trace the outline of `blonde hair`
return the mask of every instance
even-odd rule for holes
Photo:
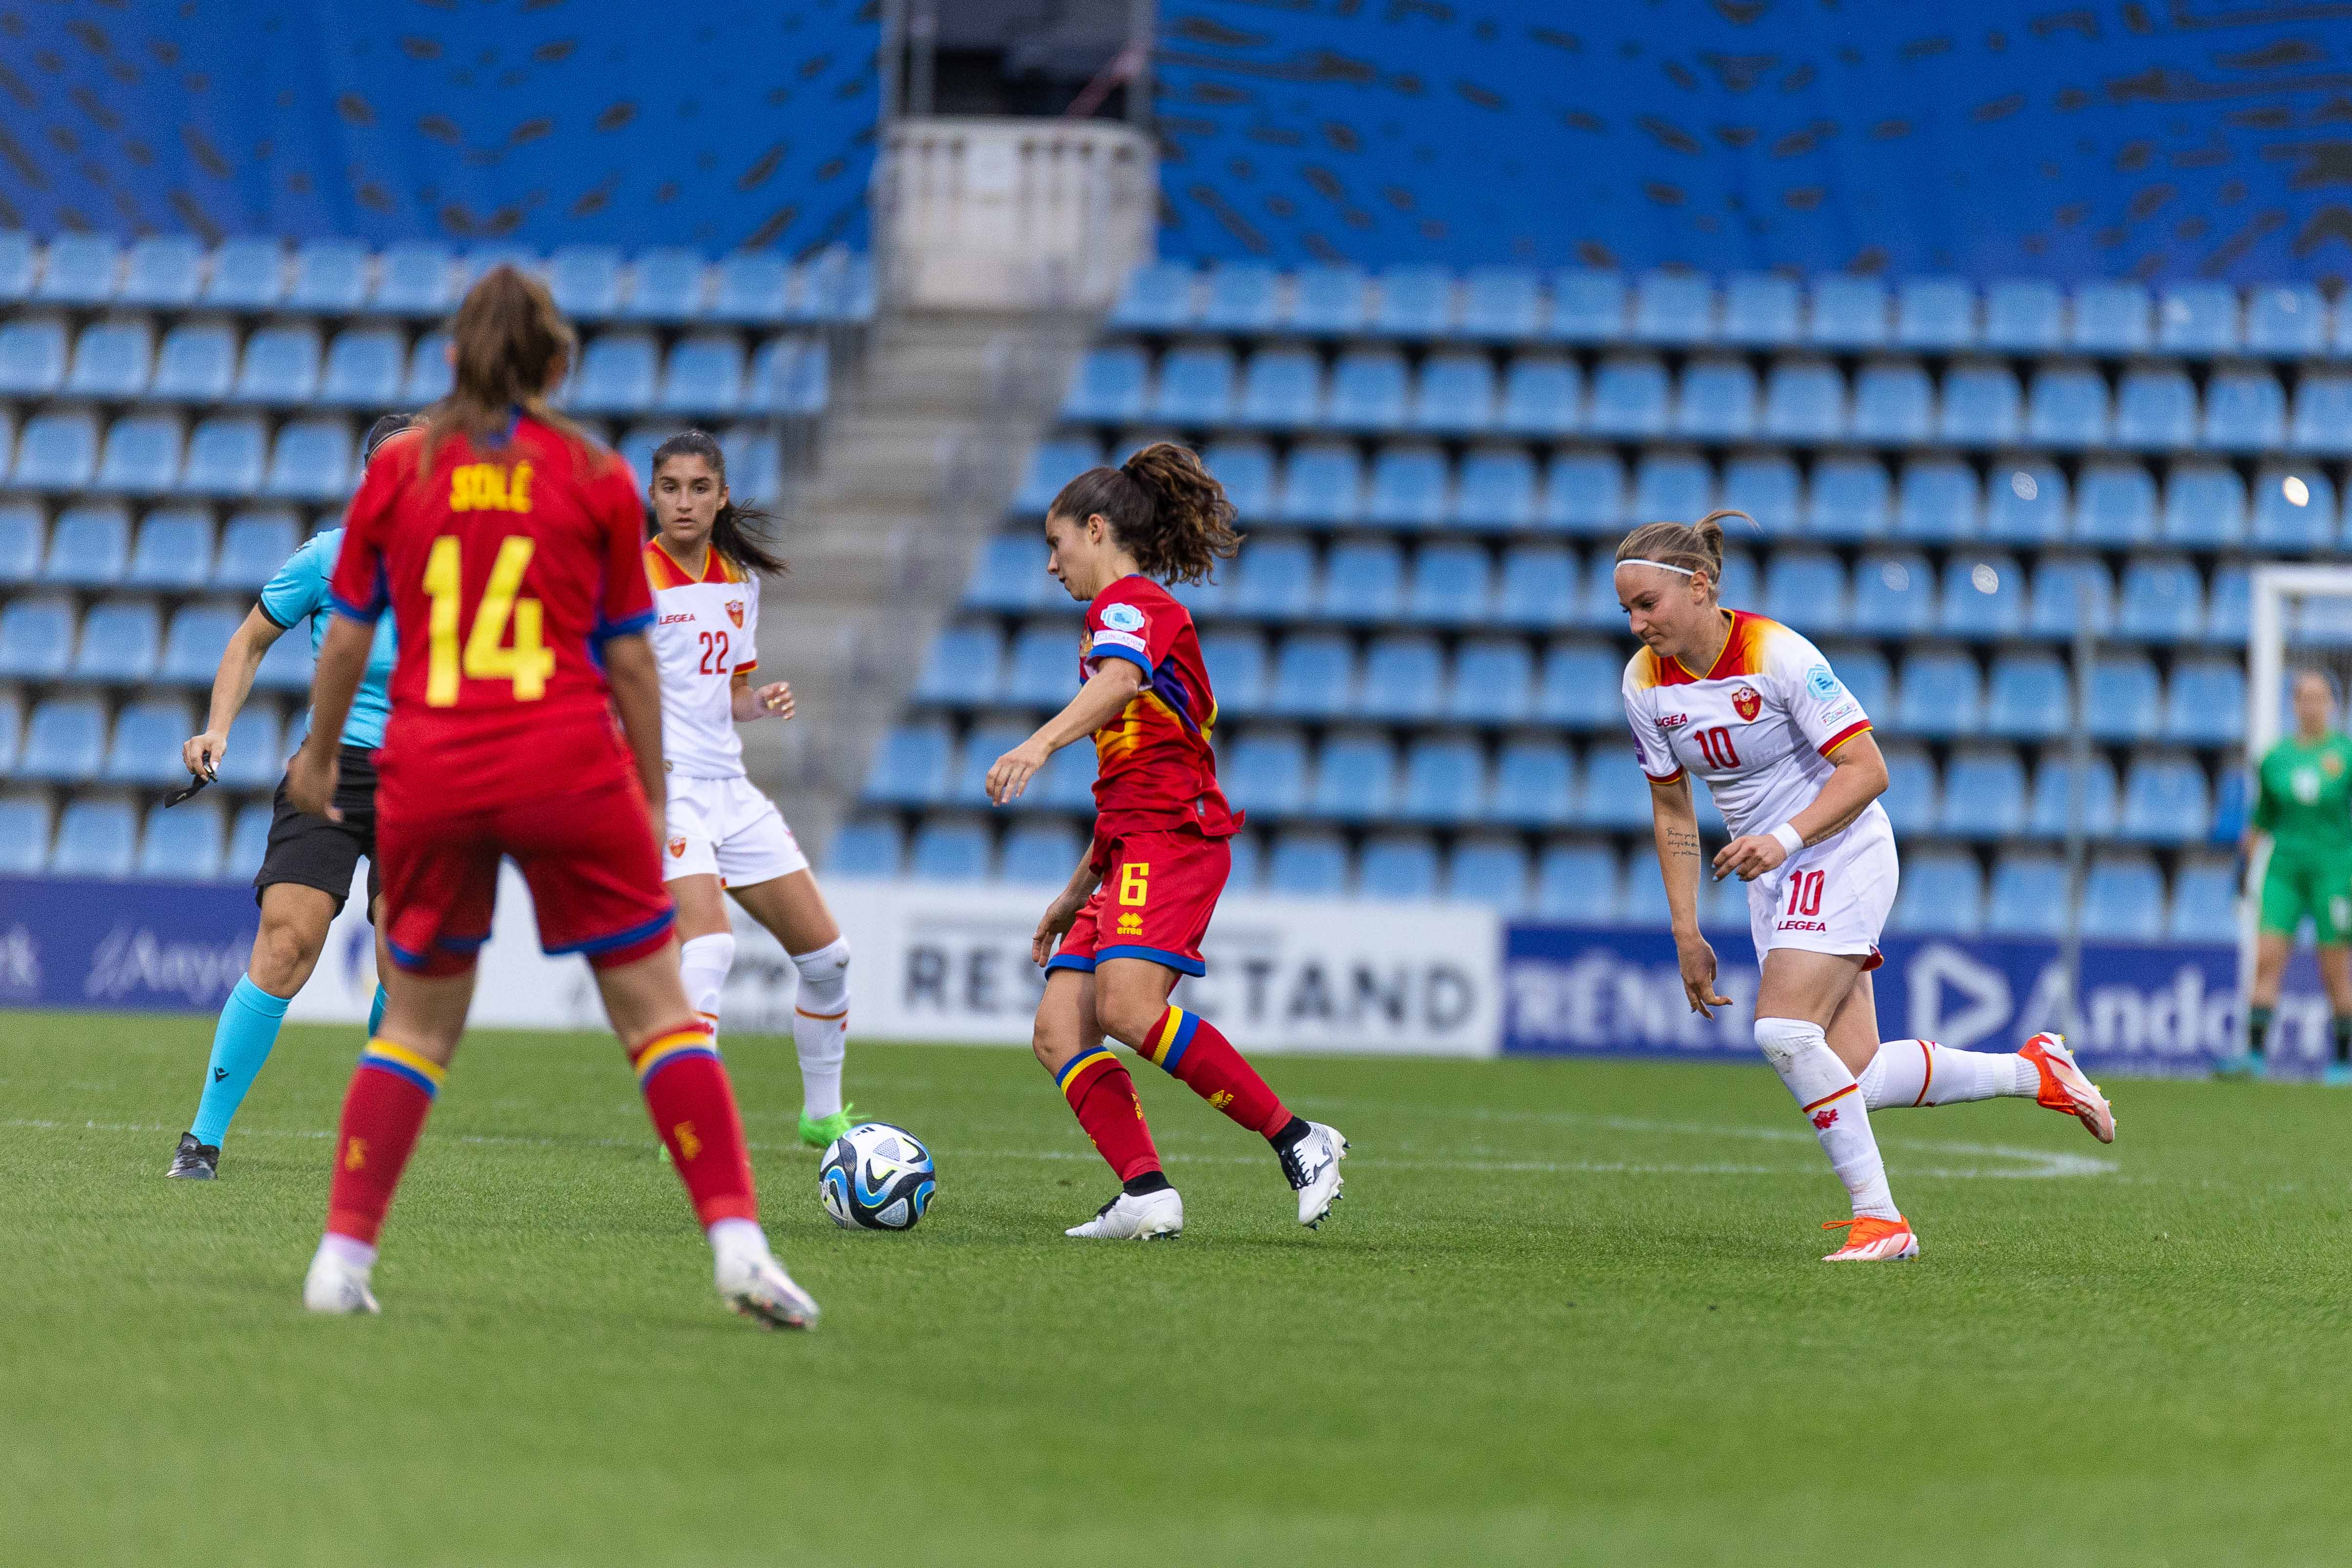
[[[1747,513],[1732,509],[1717,509],[1692,524],[1664,521],[1639,525],[1626,535],[1616,551],[1615,563],[1648,563],[1706,575],[1711,589],[1720,592],[1725,537],[1722,519],[1737,518],[1752,522]]]

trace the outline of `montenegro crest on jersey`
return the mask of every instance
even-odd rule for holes
[[[733,626],[740,629],[743,626],[745,605],[741,599],[727,601],[725,606],[729,617]]]
[[[1741,720],[1745,721],[1752,721],[1760,710],[1761,701],[1759,694],[1750,686],[1741,685],[1731,696],[1732,705]]]
[[[687,839],[683,837],[671,837],[667,841],[668,853],[672,858],[682,858],[687,849]]]

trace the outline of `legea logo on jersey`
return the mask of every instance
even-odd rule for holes
[[[725,607],[730,621],[739,629],[743,626],[745,605],[742,600],[731,600],[727,602]]]
[[[1670,731],[1685,726],[1688,721],[1688,716],[1684,713],[1675,713],[1658,717],[1655,721],[1657,728],[1663,731]]]
[[[1743,685],[1732,693],[1731,702],[1741,721],[1753,721],[1760,710],[1761,701],[1760,695],[1751,687]]]

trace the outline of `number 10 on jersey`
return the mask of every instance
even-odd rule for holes
[[[447,534],[434,540],[422,580],[429,599],[427,706],[450,707],[459,700],[460,678],[510,680],[515,702],[541,700],[555,665],[554,653],[542,643],[542,605],[537,598],[518,597],[536,542],[530,535],[512,535],[502,539],[460,653],[458,638],[463,577],[460,539]],[[514,635],[510,647],[506,641],[509,622]]]

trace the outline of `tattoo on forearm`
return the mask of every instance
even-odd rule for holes
[[[1676,827],[1670,827],[1664,830],[1661,837],[1661,843],[1664,852],[1675,857],[1696,858],[1700,856],[1702,847],[1700,838],[1695,832]]]

